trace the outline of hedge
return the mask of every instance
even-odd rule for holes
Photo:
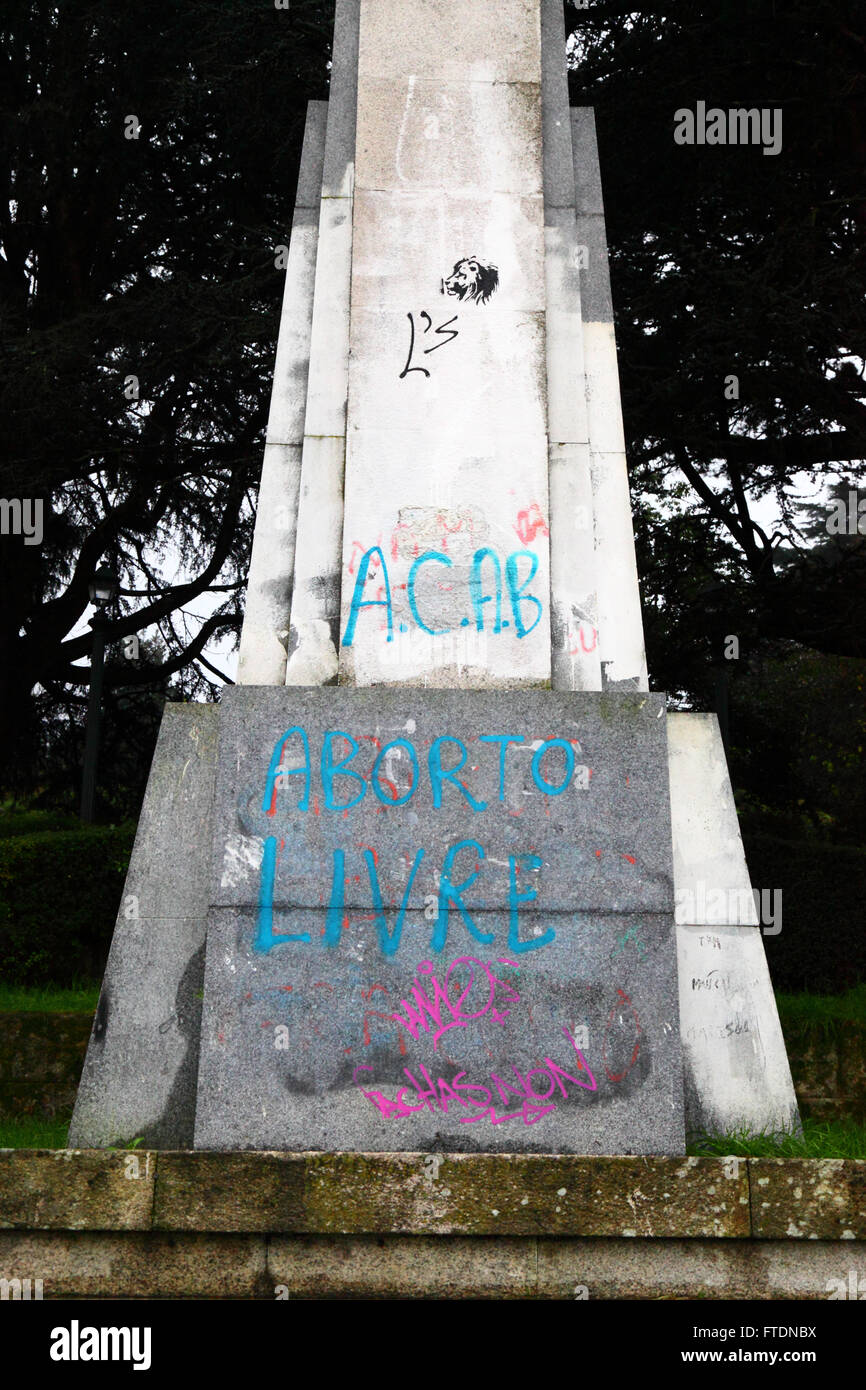
[[[837,846],[817,841],[796,841],[745,832],[744,841],[753,889],[782,889],[782,930],[777,936],[763,936],[774,989],[780,992],[838,993],[866,980],[866,849],[855,846]]]
[[[0,979],[9,984],[39,985],[102,977],[135,835],[135,823],[23,834],[0,839]]]

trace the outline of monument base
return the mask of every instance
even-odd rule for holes
[[[139,1138],[152,1147],[496,1151],[682,1153],[686,1130],[789,1129],[798,1125],[796,1103],[758,929],[673,926],[672,891],[688,868],[677,845],[700,806],[678,806],[683,777],[672,779],[674,872],[671,876],[668,771],[663,696],[429,691],[245,689],[227,691],[221,706],[167,706],[70,1131],[74,1146],[105,1147]],[[711,935],[724,944],[724,989],[690,987],[714,968],[694,956],[712,949]],[[706,782],[729,836],[734,805],[715,777]],[[683,715],[671,718],[673,758],[681,747]]]

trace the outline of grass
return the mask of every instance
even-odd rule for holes
[[[721,1136],[708,1136],[696,1137],[689,1143],[688,1154],[700,1156],[721,1156],[855,1159],[866,1160],[866,1124],[848,1118],[830,1121],[803,1120],[803,1135],[799,1136],[794,1134],[776,1135],[765,1133],[752,1134],[745,1130],[731,1131]]]
[[[8,804],[0,808],[0,838],[8,838],[48,831],[54,832],[82,828],[80,818],[73,813],[60,811],[12,809]]]
[[[716,1156],[866,1159],[866,1124],[848,1120],[821,1122],[806,1119],[803,1123],[803,1137],[792,1135],[749,1134],[745,1131],[733,1131],[721,1136],[706,1136],[692,1140],[688,1146],[688,1154],[696,1156]],[[27,1117],[14,1120],[0,1118],[0,1148],[36,1148],[61,1149],[65,1147],[69,1123],[69,1116],[56,1118]],[[135,1148],[141,1143],[140,1139],[122,1147]]]
[[[52,1118],[38,1117],[25,1117],[18,1119],[0,1118],[0,1148],[30,1148],[63,1149],[66,1145],[70,1116]]]
[[[837,1025],[841,1022],[854,1022],[866,1027],[866,983],[861,983],[841,995],[786,994],[780,993],[776,996],[783,1030],[795,1033],[824,1038],[832,1038],[837,1033]]]
[[[0,981],[0,1013],[39,1012],[69,1012],[94,1014],[96,1008],[100,987],[99,983],[74,981],[67,987],[54,986],[28,987],[9,984]]]

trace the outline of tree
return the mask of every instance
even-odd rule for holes
[[[200,682],[209,668],[202,651],[213,636],[239,627],[282,284],[274,249],[287,241],[307,99],[325,94],[334,3],[293,0],[290,10],[237,0],[119,5],[112,0],[9,0],[0,23],[0,175],[7,189],[0,211],[0,303],[3,367],[0,389],[0,430],[7,448],[0,478],[3,499],[25,499],[42,513],[42,544],[20,535],[0,537],[0,726],[6,735],[4,780],[9,787],[26,783],[40,746],[40,722],[87,687],[90,634],[77,630],[88,605],[88,581],[100,562],[114,564],[123,583],[108,642],[157,625],[167,649],[164,661],[123,672],[124,684],[160,689],[171,674],[194,663]],[[189,624],[186,607],[201,595],[213,595],[206,621]]]
[[[866,452],[866,178],[866,6],[858,0],[696,0],[688,5],[657,0],[599,0],[583,10],[565,4],[572,59],[571,101],[596,107],[607,218],[626,433],[637,519],[638,565],[643,578],[649,657],[655,681],[672,690],[701,688],[714,631],[738,633],[744,642],[791,640],[829,654],[866,656],[866,549],[851,545],[832,562],[800,524],[809,518],[797,495],[859,465]],[[754,145],[685,145],[674,142],[676,112],[706,107],[781,110],[783,147],[775,156]],[[775,531],[759,520],[765,501],[774,501],[781,519]]]

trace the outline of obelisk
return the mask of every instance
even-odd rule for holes
[[[796,1108],[761,941],[754,921],[674,922],[674,895],[701,883],[740,893],[749,883],[715,722],[666,712],[665,696],[648,691],[593,112],[568,110],[561,4],[546,0],[338,0],[330,102],[311,104],[290,248],[237,684],[213,710],[167,711],[126,889],[147,912],[120,917],[72,1129],[75,1143],[105,1144],[140,1134],[149,1142],[210,1148],[522,1149],[575,1152],[683,1152],[687,1127],[796,1124]],[[702,985],[722,958],[724,987]]]

